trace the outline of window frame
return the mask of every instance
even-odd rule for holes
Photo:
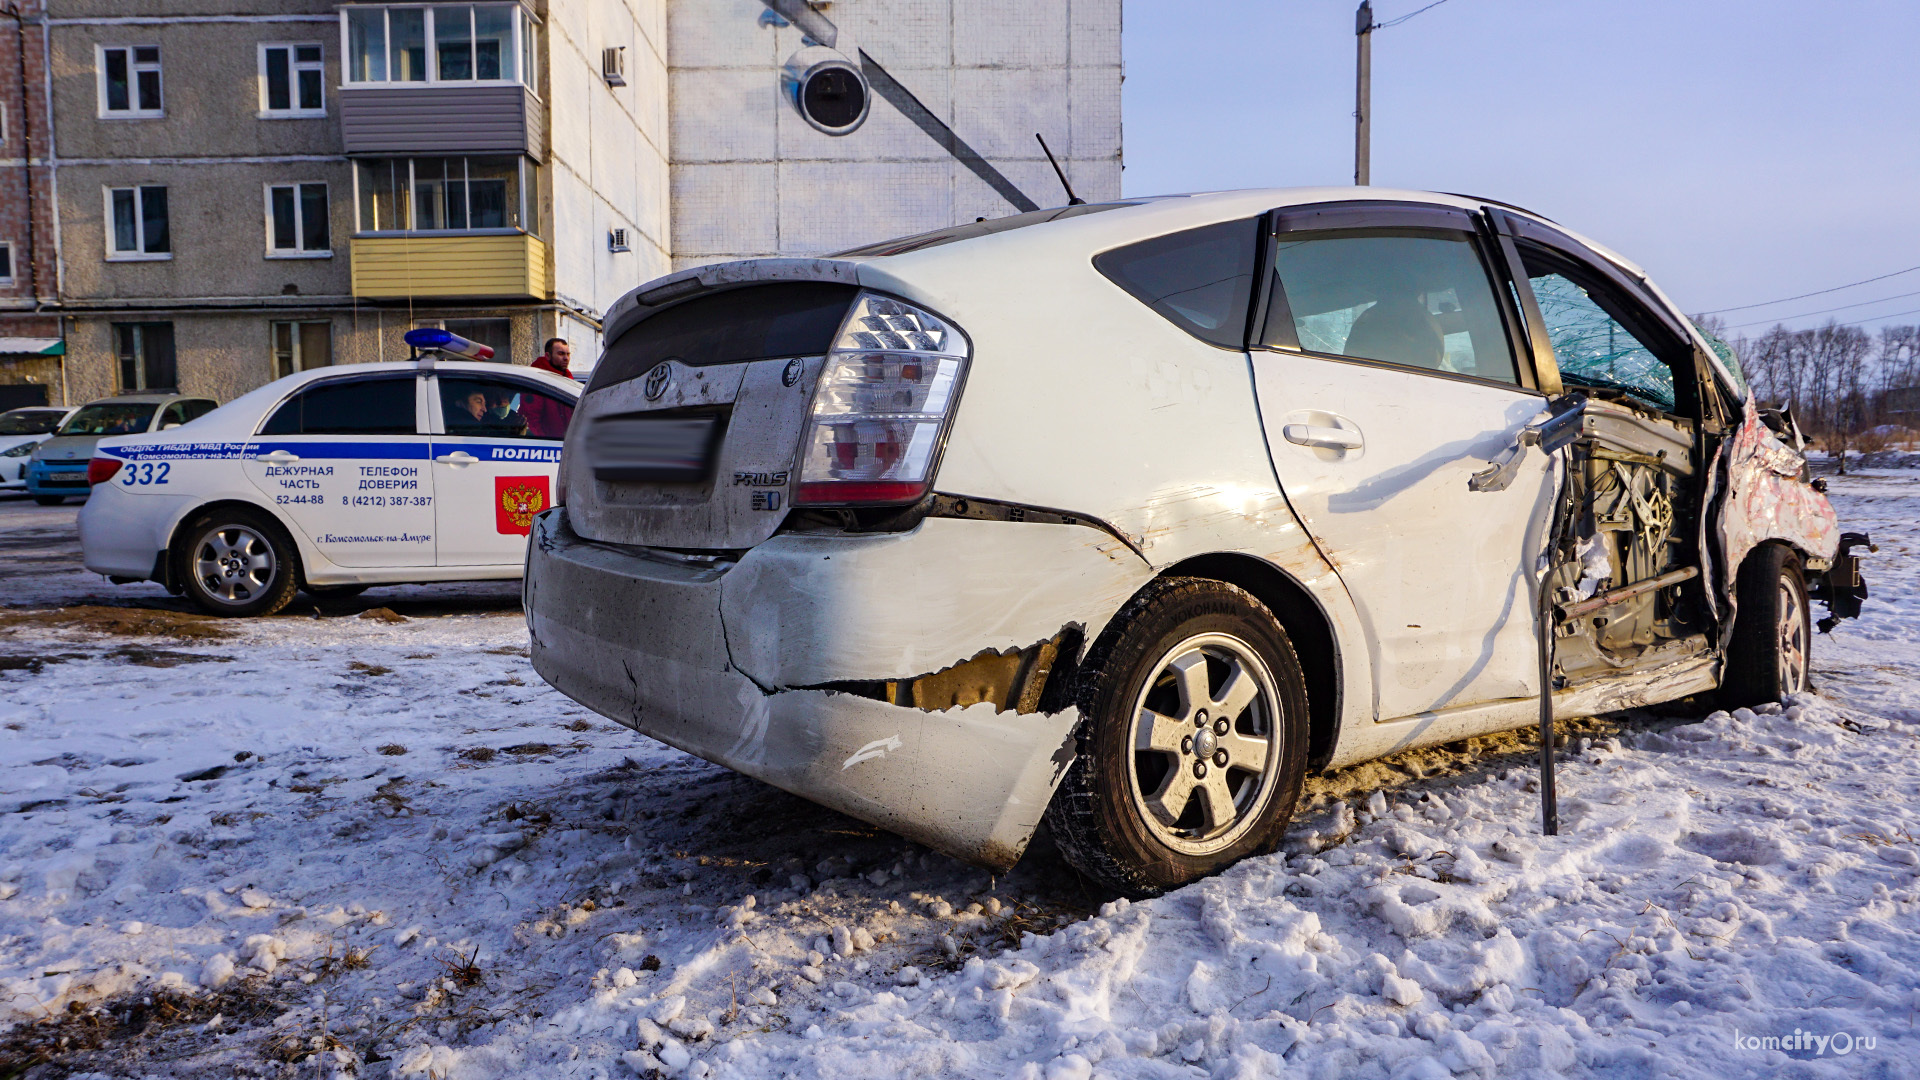
[[[1508,286],[1506,263],[1482,216],[1472,211],[1445,205],[1380,200],[1299,205],[1277,208],[1267,215],[1267,227],[1255,272],[1255,291],[1249,313],[1248,351],[1253,352],[1283,352],[1340,362],[1379,367],[1539,395],[1543,394],[1533,356],[1528,350],[1520,314]],[[1284,290],[1275,290],[1275,248],[1282,238],[1303,234],[1337,234],[1381,230],[1426,230],[1464,236],[1479,261],[1500,318],[1518,381],[1511,382],[1477,375],[1306,349],[1299,345]],[[1277,315],[1284,324],[1282,342],[1269,342],[1269,325]]]
[[[156,60],[149,65],[135,59],[137,49],[152,48],[158,55],[160,48],[158,42],[135,44],[117,44],[95,43],[95,64],[97,99],[97,118],[104,120],[135,120],[165,118],[164,66],[163,60]],[[124,110],[109,109],[106,56],[113,51],[125,52],[128,72],[129,108]],[[157,107],[149,110],[140,108],[138,74],[144,68],[149,68],[155,73],[160,102]]]
[[[432,435],[445,438],[493,438],[553,444],[557,446],[563,439],[485,435],[448,431],[440,380],[493,380],[519,387],[522,393],[533,392],[556,398],[564,398],[554,387],[542,385],[537,380],[516,374],[513,370],[514,365],[508,364],[497,374],[491,371],[481,372],[438,370],[426,378],[429,419]],[[581,398],[577,398],[568,404],[577,412],[581,405]]]
[[[168,184],[137,184],[103,185],[103,237],[106,250],[105,261],[112,262],[168,261],[174,258],[171,243],[171,199],[168,195],[168,250],[160,252],[147,251],[145,192],[151,189],[167,190]],[[113,197],[117,191],[133,191],[136,199],[135,225],[137,250],[123,251],[115,247],[115,235]]]
[[[178,344],[175,324],[170,320],[149,320],[110,323],[116,380],[120,384],[118,392],[128,394],[167,391],[178,392]],[[148,347],[147,335],[150,329],[158,326],[166,326],[167,347],[173,354],[169,361],[174,382],[170,385],[148,386],[149,366],[153,362]],[[122,355],[120,338],[123,330],[133,344],[129,355]],[[129,362],[134,365],[135,378],[130,385],[125,378]],[[152,430],[153,420],[149,419],[147,430]]]
[[[435,236],[510,235],[526,234],[538,237],[540,233],[531,226],[531,213],[538,210],[537,192],[530,191],[529,176],[538,177],[538,165],[525,154],[451,153],[452,154],[394,155],[354,159],[352,163],[354,192],[354,236],[397,236],[412,235]],[[468,200],[467,217],[471,220],[471,168],[466,163],[474,157],[501,157],[512,156],[516,164],[517,214],[523,224],[516,226],[451,229],[418,229],[413,227],[416,213],[417,179],[415,164],[420,159],[460,159],[466,172],[461,187]],[[407,167],[402,203],[405,209],[406,227],[398,229],[386,228],[368,229],[362,219],[361,197],[363,172],[372,162],[406,161]]]
[[[341,87],[348,90],[360,88],[420,88],[440,86],[521,86],[538,99],[538,51],[535,45],[539,29],[544,23],[526,4],[520,2],[500,3],[495,0],[470,0],[466,3],[422,3],[356,4],[341,7],[339,28],[342,63]],[[512,9],[510,49],[502,57],[503,65],[511,65],[515,73],[512,78],[490,79],[440,79],[436,17],[436,9],[502,5]],[[391,10],[423,10],[425,80],[394,80],[391,69]],[[382,42],[389,60],[385,80],[360,80],[355,78],[349,19],[351,11],[382,11]],[[470,30],[469,43],[475,41]]]
[[[333,361],[333,336],[331,319],[269,319],[268,324],[269,334],[267,356],[268,377],[270,381],[324,368],[336,367]],[[303,340],[300,329],[309,325],[328,325],[328,354],[323,362],[309,365],[304,355]],[[292,370],[282,375],[278,368],[278,333],[281,326],[289,327],[289,360],[294,366]]]
[[[262,413],[249,438],[254,439],[273,439],[318,438],[326,439],[351,438],[425,439],[431,434],[425,428],[423,412],[427,406],[425,388],[431,377],[423,377],[416,372],[388,371],[365,373],[346,370],[335,370],[291,388]],[[298,397],[318,387],[353,382],[400,381],[404,379],[412,383],[414,395],[414,430],[410,433],[318,435],[304,433],[281,435],[266,435],[264,430],[283,408]]]
[[[275,41],[259,43],[257,47],[258,119],[268,120],[324,118],[327,114],[324,41]],[[267,61],[268,51],[274,49],[286,49],[288,54],[289,101],[293,103],[288,109],[274,109],[270,107]],[[302,70],[317,70],[320,76],[321,105],[316,108],[304,108],[298,105],[299,95],[299,75]],[[304,47],[316,47],[322,51],[319,61],[299,61],[297,50]]]
[[[296,180],[276,182],[263,182],[263,197],[266,251],[264,257],[270,259],[328,259],[334,256],[330,185],[325,180]],[[278,188],[291,188],[294,193],[294,229],[297,241],[304,243],[305,225],[301,188],[318,185],[326,192],[328,245],[325,249],[309,249],[302,247],[283,249],[274,247],[275,226],[273,202],[273,191]]]
[[[5,251],[5,273],[0,275],[0,286],[12,286],[16,284],[15,263],[13,256],[14,242],[9,238],[0,240],[0,251]]]

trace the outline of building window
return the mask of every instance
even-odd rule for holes
[[[0,285],[14,285],[14,274],[11,247],[11,242],[0,242]]]
[[[273,376],[278,378],[331,364],[331,323],[323,322],[273,322],[271,326]]]
[[[109,258],[114,260],[165,259],[171,257],[167,189],[163,186],[106,188],[108,227],[107,233]]]
[[[112,324],[120,372],[120,390],[128,392],[148,390],[178,389],[173,326],[170,322]]]
[[[520,4],[447,4],[424,7],[351,7],[342,11],[344,48],[347,59],[347,84],[424,84],[490,82],[535,86],[538,22]]]
[[[266,186],[268,257],[318,257],[331,255],[328,188],[324,182]]]
[[[321,44],[264,44],[259,47],[260,85],[260,108],[262,117],[312,117],[325,115],[323,54]]]
[[[531,211],[538,205],[537,166],[523,156],[366,159],[356,162],[358,227],[361,232],[443,231],[463,232],[515,230],[533,232]]]
[[[97,73],[101,117],[106,118],[158,117],[163,115],[160,55],[159,46],[97,46]]]
[[[445,329],[468,340],[491,347],[494,351],[495,362],[511,362],[511,318],[479,318],[474,319],[448,319],[443,322]]]

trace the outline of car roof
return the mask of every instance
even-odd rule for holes
[[[140,403],[161,403],[177,400],[215,400],[202,395],[190,395],[174,393],[135,393],[111,396],[86,402],[82,407],[107,404]]]
[[[1638,277],[1646,277],[1644,270],[1614,251],[1538,213],[1498,200],[1458,194],[1404,189],[1347,187],[1263,188],[1150,196],[1115,200],[1099,212],[1083,212],[1035,225],[908,251],[892,256],[848,254],[841,257],[853,262],[878,260],[893,264],[924,258],[932,260],[954,253],[952,249],[988,241],[1050,243],[1072,241],[1095,252],[1132,241],[1183,229],[1256,215],[1274,209],[1310,204],[1349,202],[1406,202],[1477,210],[1490,205],[1534,218],[1584,245]]]
[[[71,407],[65,406],[24,406],[0,412],[0,415],[11,415],[17,413],[48,412],[57,412],[62,413],[70,411]]]

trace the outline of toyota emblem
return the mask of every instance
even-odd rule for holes
[[[670,384],[672,375],[672,364],[664,361],[652,368],[646,376],[644,390],[647,400],[657,400],[663,395]]]
[[[782,382],[784,387],[791,387],[795,385],[801,376],[803,368],[802,360],[796,358],[789,360],[783,371]]]

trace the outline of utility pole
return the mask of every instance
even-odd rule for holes
[[[1370,67],[1371,35],[1375,27],[1370,0],[1362,0],[1356,14],[1357,58],[1355,170],[1355,185],[1367,187],[1370,183]]]

